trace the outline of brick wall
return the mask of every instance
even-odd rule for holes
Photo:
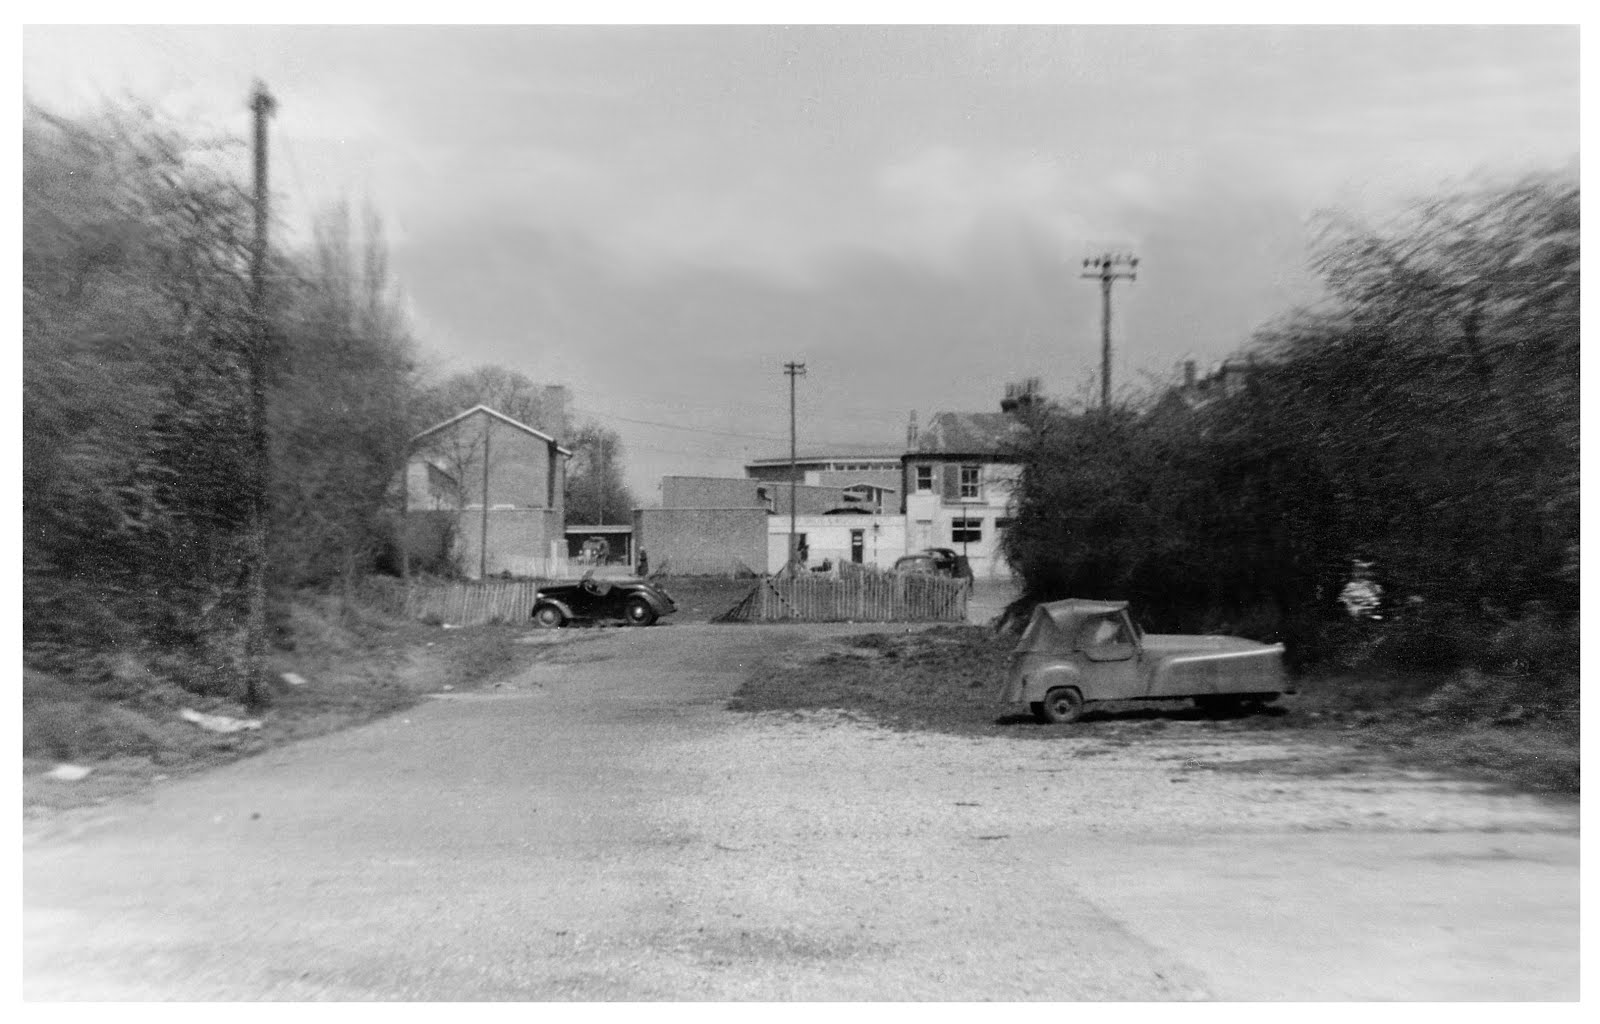
[[[564,529],[553,511],[533,509],[490,509],[487,522],[488,544],[487,573],[492,577],[506,571],[518,576],[543,575],[550,569],[551,541],[556,541],[558,556],[565,553]],[[461,512],[457,536],[457,550],[461,568],[467,576],[476,578],[479,574],[481,542],[484,526],[481,510]]]
[[[662,481],[662,507],[684,509],[739,508],[746,509],[762,505],[757,490],[765,488],[770,492],[772,485],[753,480],[736,478],[677,476],[663,476]]]
[[[480,412],[426,438],[413,455],[408,470],[408,508],[436,507],[438,495],[429,491],[426,464],[431,463],[440,471],[455,479],[459,487],[459,501],[462,506],[479,506],[483,503],[485,434],[488,442],[488,505],[521,508],[560,508],[564,486],[565,460],[544,440]]]
[[[714,575],[746,570],[759,573],[766,569],[768,514],[764,508],[654,508],[635,510],[634,515],[635,552],[647,552],[651,570],[683,575]]]
[[[690,509],[771,507],[777,513],[787,515],[789,510],[789,482],[735,478],[664,476],[662,480],[662,507]],[[845,504],[842,486],[812,486],[798,483],[795,495],[800,514],[819,514]],[[766,493],[768,501],[762,500],[761,491]]]

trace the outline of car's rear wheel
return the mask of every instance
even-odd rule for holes
[[[625,617],[629,624],[635,626],[648,626],[654,623],[657,617],[656,612],[647,601],[641,598],[634,598],[629,601],[625,608]]]
[[[1061,687],[1050,690],[1045,696],[1045,700],[1039,705],[1042,710],[1041,718],[1048,724],[1067,724],[1075,721],[1081,716],[1085,702],[1079,690],[1071,687]]]
[[[552,605],[542,605],[534,609],[532,618],[537,627],[546,629],[557,628],[564,624],[565,618],[560,610]]]

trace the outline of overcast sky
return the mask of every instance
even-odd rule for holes
[[[663,473],[738,474],[745,458],[787,454],[787,359],[809,364],[799,390],[801,446],[903,440],[908,411],[996,411],[1005,382],[1036,375],[1058,397],[1098,387],[1100,289],[1079,277],[1082,257],[1114,244],[1140,256],[1138,282],[1116,286],[1114,384],[1175,378],[1185,357],[1209,364],[1245,345],[1254,327],[1316,295],[1305,265],[1311,216],[1327,207],[1371,213],[1456,182],[1574,164],[1578,155],[1579,37],[1576,27],[1032,27],[533,27],[242,27],[26,28],[23,85],[32,100],[69,114],[129,95],[196,125],[247,135],[246,95],[257,76],[277,95],[272,174],[281,216],[292,231],[334,198],[371,203],[384,218],[418,338],[441,372],[493,362],[572,389],[577,412],[618,430],[629,453],[629,481],[648,504]]]

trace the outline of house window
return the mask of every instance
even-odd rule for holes
[[[995,519],[995,527],[996,531],[1001,531],[1009,529],[1014,525],[1014,518],[1004,517]]]
[[[960,470],[960,486],[959,495],[962,500],[976,500],[980,498],[981,467],[977,465],[961,465]]]
[[[916,465],[916,471],[915,490],[919,493],[931,492],[934,487],[934,467],[930,465]]]
[[[983,520],[979,518],[957,518],[952,520],[951,529],[951,543],[977,543],[982,541],[982,528]]]

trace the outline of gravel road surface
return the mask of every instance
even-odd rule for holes
[[[834,713],[741,715],[722,708],[746,674],[778,659],[807,658],[856,628],[685,625],[562,632],[543,663],[495,688],[448,695],[366,727],[301,743],[86,812],[63,814],[24,837],[24,994],[27,999],[655,1000],[1570,1000],[1578,997],[1578,813],[1575,805],[1489,791],[1266,734],[1173,728],[1134,745],[897,733]]]

